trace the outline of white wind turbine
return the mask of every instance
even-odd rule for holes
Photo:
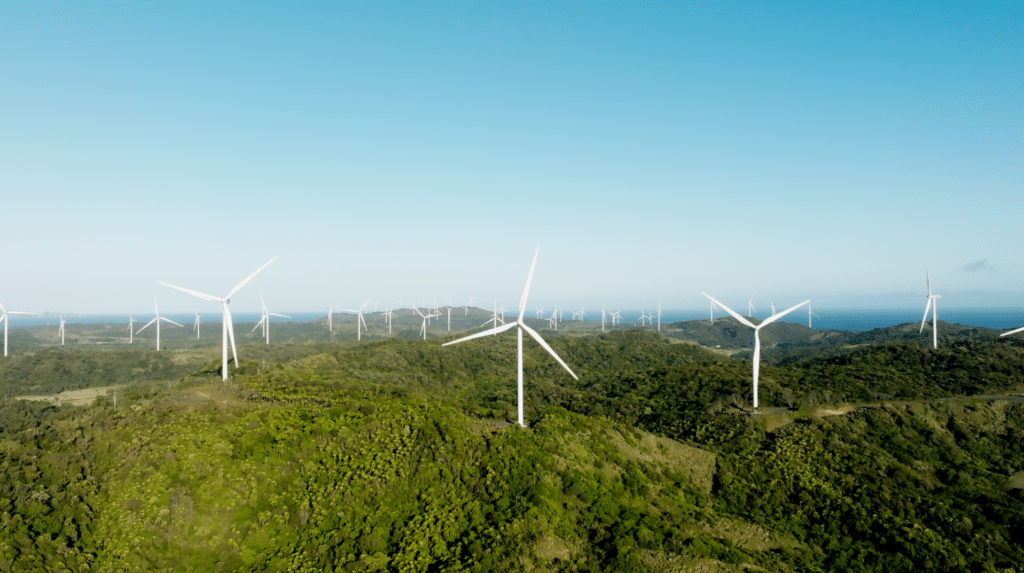
[[[128,326],[129,340],[130,345],[133,341],[133,326],[134,320],[131,314],[130,317],[130,321]]]
[[[604,306],[602,306],[601,314],[602,316],[602,323],[601,321],[602,327],[602,332],[605,332],[606,315],[606,311]]]
[[[65,341],[65,320],[62,315],[60,318],[59,330],[59,334],[61,341],[61,345],[64,345]]]
[[[748,312],[747,316],[748,318],[752,318],[754,313],[755,313],[755,309],[752,303],[752,296],[748,301]]]
[[[152,324],[156,323],[156,345],[158,352],[160,349],[160,321],[164,321],[181,327],[184,326],[165,317],[160,317],[157,305],[156,297],[154,294],[154,300],[155,318],[153,319],[137,331],[137,333],[141,333],[146,328]]]
[[[0,303],[0,312],[3,312],[0,316],[4,323],[4,356],[8,356],[8,321],[10,315],[38,315],[41,313],[24,311],[7,311]]]
[[[222,306],[222,336],[222,380],[227,380],[228,366],[227,350],[229,339],[236,367],[238,363],[230,310],[228,306],[231,297],[257,274],[277,258],[274,257],[230,290],[226,296],[222,298],[158,281],[158,283],[181,291],[211,302],[219,302]]]
[[[328,307],[328,312],[327,316],[329,329],[329,332],[333,332],[332,315],[333,317],[333,307]]]
[[[261,294],[260,295],[262,310],[262,314],[261,319],[252,330],[251,332],[253,332],[262,325],[263,327],[263,333],[267,343],[269,346],[269,328],[270,316],[275,316],[285,318],[291,318],[290,316],[268,312],[267,308]]]
[[[389,307],[383,314],[388,324],[389,336],[392,334],[392,324],[393,312]]]
[[[537,308],[535,312],[535,318],[538,319],[543,319],[544,317],[544,312],[541,308]]]
[[[611,313],[612,326],[616,326],[621,320],[621,315],[620,311],[616,311]]]
[[[771,316],[767,318],[759,324],[755,325],[751,322],[720,302],[705,293],[702,293],[715,305],[721,307],[741,323],[754,329],[753,375],[753,407],[758,408],[758,381],[760,358],[760,350],[761,346],[759,336],[760,329],[802,306],[810,303],[809,299],[786,310]]]
[[[413,307],[416,312],[423,318],[421,329],[421,333],[424,341],[426,339],[428,320],[433,317],[440,316],[432,312],[428,312],[425,316],[417,307]]]
[[[195,314],[196,318],[194,324],[194,329],[197,335],[197,339],[201,338],[200,337],[200,332],[201,316],[196,309]]]
[[[558,315],[557,308],[555,308],[549,320],[549,328],[557,331],[557,325]]]
[[[500,326],[496,326],[492,329],[471,335],[442,345],[445,346],[488,335],[495,334],[517,327],[518,337],[518,375],[517,380],[518,402],[518,422],[520,426],[525,427],[523,412],[523,331],[526,331],[572,375],[574,379],[579,379],[568,366],[542,338],[539,334],[525,323],[524,316],[531,281],[539,251],[538,246],[519,304],[519,312],[518,319],[514,322]]]
[[[361,328],[364,330],[368,330],[365,321],[363,317],[362,311],[370,301],[373,297],[370,297],[360,306],[358,310],[352,309],[338,309],[342,311],[356,313],[357,315],[357,340],[361,340]]]
[[[821,317],[817,315],[812,312],[810,301],[808,304],[808,326],[809,328],[813,328],[812,323],[812,317],[816,317],[820,318]]]
[[[928,289],[927,302],[919,333],[923,332],[923,329],[929,310],[932,311],[933,346],[933,348],[937,348],[937,310],[936,306],[937,300],[942,295],[933,294],[930,283],[930,276],[926,267],[926,278]]]

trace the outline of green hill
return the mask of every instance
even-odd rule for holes
[[[646,331],[545,337],[581,378],[576,381],[532,342],[524,350],[528,429],[515,427],[515,342],[511,336],[487,337],[442,349],[440,340],[417,341],[395,338],[359,344],[331,340],[244,346],[244,362],[221,384],[218,352],[191,357],[191,370],[172,379],[175,353],[99,350],[32,354],[0,371],[61,381],[101,371],[128,381],[133,369],[153,365],[120,395],[117,407],[103,397],[90,407],[55,407],[40,403],[4,401],[0,412],[0,571],[849,571],[1013,571],[1024,567],[1024,449],[1024,401],[966,399],[963,394],[1021,390],[1022,350],[1014,345],[963,339],[947,350],[893,341],[762,370],[764,403],[777,406],[788,400],[802,409],[752,415],[746,408],[751,363]],[[908,399],[908,403],[874,403],[860,408],[816,407],[813,402]]]

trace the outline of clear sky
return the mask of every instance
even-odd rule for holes
[[[536,245],[541,249],[529,305],[663,304],[666,308],[706,307],[701,290],[742,308],[749,297],[783,306],[810,297],[824,307],[852,294],[857,305],[902,296],[924,305],[926,263],[945,307],[995,300],[1024,306],[1024,253],[1021,249],[1024,199],[1024,6],[991,2],[603,2],[599,3],[379,2],[149,2],[109,4],[7,1],[0,3],[0,302],[9,309],[87,313],[144,312],[156,293],[169,313],[217,308],[156,284],[157,279],[219,296],[272,257],[280,257],[233,298],[235,311],[258,311],[260,291],[277,312],[360,305],[370,295],[381,306],[427,302],[515,307]]]

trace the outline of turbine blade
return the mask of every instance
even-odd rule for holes
[[[536,262],[539,255],[539,245],[535,252],[535,254],[528,276],[519,304],[519,314],[518,321],[522,322],[526,306],[530,286],[531,284]]]
[[[370,297],[360,306],[359,311],[361,312],[364,307],[369,303],[372,298],[373,297]]]
[[[726,311],[736,319],[742,323],[752,328],[757,328],[755,325],[734,311],[715,299],[705,293],[701,293],[716,305],[720,307]]]
[[[154,318],[145,325],[139,329],[136,333],[139,333],[158,320],[156,319],[158,318]]]
[[[246,278],[235,286],[224,298],[229,299],[243,286],[248,282],[257,274],[274,261],[278,257],[274,257],[269,261],[259,268]]]
[[[1007,332],[1000,335],[1000,337],[1015,334],[1024,331],[1024,327],[1022,327]]]
[[[518,325],[515,321],[507,324],[461,338],[457,340],[442,344],[442,346],[446,346],[472,339],[495,334],[506,331]]]
[[[807,300],[791,307],[788,309],[781,312],[775,314],[766,319],[759,324],[757,328],[760,328],[768,324],[777,320],[787,314],[793,311],[806,304],[810,303],[810,300]]]
[[[263,324],[264,320],[265,317],[255,324],[254,328],[250,331],[253,332]]]
[[[281,314],[273,313],[267,313],[268,315],[273,316],[281,317],[286,318],[291,318],[290,316]]]
[[[928,313],[933,302],[933,299],[929,296],[924,313],[919,331],[919,334],[923,332],[923,327],[926,322]]]
[[[572,370],[542,338],[535,330],[524,324],[520,323],[521,326],[546,350],[572,375],[574,379],[578,380],[578,378]]]
[[[174,324],[180,327],[184,326],[170,319],[160,316],[160,320]]]
[[[205,300],[219,302],[222,300],[218,297],[217,297],[189,289],[167,283],[156,281],[159,284],[173,288],[192,295]]]

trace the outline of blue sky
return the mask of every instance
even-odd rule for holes
[[[191,2],[116,4],[29,2],[0,3],[0,204],[5,242],[0,275],[0,304],[16,309],[82,313],[143,312],[156,292],[169,312],[193,310],[193,299],[155,284],[160,280],[219,295],[275,255],[278,259],[234,298],[236,311],[258,310],[258,292],[282,312],[357,305],[370,296],[383,307],[419,302],[515,306],[536,245],[542,246],[529,305],[589,305],[705,307],[701,290],[741,307],[750,296],[782,305],[812,297],[818,308],[846,304],[870,306],[904,299],[923,306],[925,264],[945,305],[1024,304],[1024,276],[1019,227],[1024,203],[1023,8],[992,2],[921,2],[496,3],[476,2],[359,3]]]

